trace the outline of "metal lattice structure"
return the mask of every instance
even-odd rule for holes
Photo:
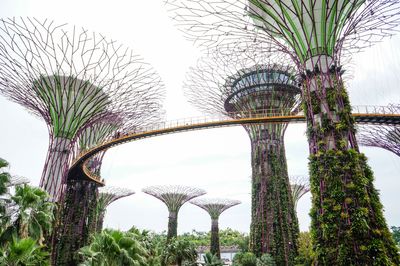
[[[10,181],[7,185],[8,187],[22,185],[30,183],[30,180],[28,178],[21,176],[11,176]]]
[[[183,204],[192,199],[199,196],[206,194],[206,192],[202,189],[192,187],[175,185],[167,185],[163,186],[152,186],[141,189],[145,193],[151,195],[165,203],[167,207],[169,212],[168,223],[168,227],[167,238],[170,239],[177,236],[177,224],[178,214],[179,210]]]
[[[294,69],[289,65],[284,64],[288,58],[281,54],[259,53],[268,47],[258,42],[248,43],[239,41],[235,43],[222,45],[217,49],[208,51],[208,56],[201,58],[196,67],[191,68],[184,85],[189,101],[202,111],[238,117],[265,116],[288,116],[297,114],[300,102],[300,91]],[[283,254],[287,258],[294,258],[296,250],[296,242],[298,230],[297,220],[290,191],[284,145],[284,134],[288,123],[260,123],[256,124],[242,124],[250,138],[251,143],[252,171],[252,216],[250,234],[250,244],[252,251],[258,255],[269,253]],[[283,210],[276,206],[285,206]]]
[[[196,41],[207,50],[238,39],[244,42],[258,41],[267,43],[275,49],[288,54],[302,75],[302,96],[304,104],[303,109],[307,121],[310,156],[310,179],[313,201],[311,230],[313,234],[318,263],[343,264],[372,264],[374,260],[380,260],[395,264],[400,264],[400,258],[383,216],[381,203],[373,184],[373,175],[368,169],[365,157],[359,153],[349,99],[342,78],[344,60],[353,54],[395,33],[400,23],[400,1],[361,0],[357,1],[331,0],[324,1],[284,0],[219,0],[208,2],[197,0],[170,0],[169,5],[176,21],[182,27],[189,38]],[[363,226],[356,222],[362,210],[369,210],[364,216]],[[343,188],[353,185],[364,192],[359,194]],[[377,242],[383,251],[376,256],[374,252]],[[326,206],[326,201],[337,204],[331,208]],[[336,251],[338,246],[342,248],[339,256]],[[376,235],[376,230],[383,233]],[[343,232],[353,232],[348,235]],[[331,161],[332,156],[337,159]]]
[[[226,210],[241,203],[240,201],[227,199],[217,198],[202,198],[198,199],[194,199],[189,202],[203,209],[208,212],[211,218],[212,223],[211,228],[211,233],[210,252],[220,258],[219,230],[219,226],[218,222],[220,214]]]
[[[310,191],[309,178],[305,176],[290,176],[291,191],[292,193],[293,201],[295,210],[297,210],[297,204],[301,197],[303,196]]]
[[[381,41],[385,37],[395,34],[399,21],[399,1],[382,1],[376,0],[344,1],[330,0],[322,2],[315,0],[310,1],[292,0],[280,0],[276,1],[260,0],[219,0],[206,2],[199,0],[164,0],[177,26],[181,28],[188,39],[195,42],[204,49],[214,48],[222,44],[234,42],[240,39],[244,42],[258,41],[269,44],[273,47],[272,51],[280,50],[294,55],[293,60],[298,63],[304,62],[306,58],[320,53],[335,54],[341,57],[353,53],[358,52],[374,43]],[[304,18],[303,22],[298,18]],[[313,26],[310,22],[316,22]],[[333,8],[337,4],[337,9]]]
[[[357,138],[360,145],[372,147],[377,147],[385,149],[392,152],[398,156],[400,156],[400,126],[383,126],[365,125],[362,126],[358,126],[358,131]]]
[[[115,201],[124,197],[126,197],[134,194],[135,192],[132,190],[125,188],[109,186],[104,186],[106,187],[101,187],[99,190],[99,201],[101,201],[103,206],[106,207],[108,206]]]
[[[100,188],[99,189],[99,195],[97,201],[96,211],[96,215],[95,219],[97,219],[96,231],[98,231],[98,232],[102,230],[103,226],[104,217],[106,212],[106,208],[112,203],[122,198],[127,197],[136,193],[132,190],[125,188],[109,186],[105,186]]]
[[[400,156],[400,125],[358,125],[357,130],[357,139],[360,145],[372,147],[377,147],[385,149],[392,152],[398,156]],[[394,110],[398,112],[400,111],[400,105],[392,104],[387,107]]]
[[[40,21],[32,18],[22,19],[1,19],[0,24],[0,93],[15,102],[25,107],[32,113],[42,118],[48,126],[50,138],[49,149],[40,185],[48,192],[53,200],[58,201],[63,192],[62,185],[66,180],[66,173],[74,155],[72,155],[79,132],[93,124],[102,121],[114,122],[116,114],[125,121],[131,116],[135,116],[138,123],[149,120],[153,117],[153,113],[159,113],[160,101],[163,96],[163,87],[157,74],[139,57],[130,50],[99,34],[91,33],[84,29],[79,29],[65,25],[57,25],[48,20]]]

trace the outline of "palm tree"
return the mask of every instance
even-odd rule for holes
[[[118,230],[106,229],[99,233],[94,235],[91,244],[80,249],[79,253],[84,260],[81,266],[107,266],[130,265],[136,266],[137,265],[147,265],[146,258],[147,253],[145,249],[137,239],[137,236],[131,232],[123,232]]]
[[[38,244],[42,245],[45,238],[51,234],[53,219],[54,221],[54,216],[53,212],[55,207],[54,203],[48,202],[48,194],[42,189],[29,186],[25,184],[26,185],[16,187],[15,195],[11,199],[19,206],[18,213],[18,217],[16,221],[16,229],[18,230],[17,234],[21,238],[31,237],[38,240]]]
[[[35,240],[31,238],[19,239],[14,237],[11,243],[7,247],[0,251],[0,265],[14,266],[27,265],[38,265],[36,266],[45,265],[49,265],[49,253],[45,251],[42,251],[42,247],[38,246]]]
[[[165,247],[166,239],[165,235],[162,235],[156,234],[147,230],[140,230],[135,227],[133,227],[127,232],[130,232],[136,235],[138,240],[147,251],[147,256],[146,258],[147,262],[146,266],[159,266],[161,263],[161,255],[164,248]]]

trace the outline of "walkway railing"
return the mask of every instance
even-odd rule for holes
[[[91,173],[86,165],[80,165],[86,160],[98,152],[104,151],[113,146],[139,139],[163,134],[167,134],[197,129],[252,123],[264,123],[273,122],[277,123],[304,122],[305,120],[304,114],[300,113],[296,115],[291,115],[291,110],[281,110],[277,111],[271,110],[261,110],[257,112],[242,112],[228,113],[221,115],[193,117],[180,119],[158,123],[147,127],[138,127],[135,131],[124,133],[116,138],[107,140],[100,144],[76,156],[71,168],[78,167],[83,167],[82,171],[87,175]],[[391,105],[387,106],[372,106],[364,105],[362,106],[353,106],[352,109],[353,114],[357,121],[364,123],[382,123],[394,121],[400,125],[400,106]],[[99,179],[93,175],[90,179]]]

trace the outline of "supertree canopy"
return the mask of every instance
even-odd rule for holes
[[[301,197],[303,196],[310,191],[310,188],[309,181],[308,177],[302,176],[290,176],[290,179],[291,189],[294,205],[295,210],[297,210],[297,204]]]
[[[167,239],[170,239],[177,236],[177,226],[178,214],[179,210],[183,204],[192,199],[199,196],[206,194],[206,191],[198,188],[184,186],[174,185],[167,185],[163,186],[153,186],[147,187],[141,190],[145,193],[153,196],[165,203],[169,211]]]
[[[44,119],[48,126],[50,138],[50,144],[40,185],[48,192],[53,200],[58,201],[63,193],[62,185],[66,182],[67,171],[73,156],[71,152],[74,149],[79,132],[92,125],[101,121],[113,122],[116,115],[124,114],[124,110],[128,109],[130,114],[135,113],[137,117],[144,116],[143,121],[153,112],[157,112],[163,94],[159,76],[138,56],[129,49],[100,35],[65,25],[57,25],[48,20],[40,21],[32,18],[22,19],[13,19],[1,19],[0,28],[1,33],[0,42],[0,93],[15,102],[20,104],[36,115]]]
[[[342,78],[342,63],[346,57],[394,33],[400,21],[400,1],[362,0],[357,1],[319,0],[306,1],[302,0],[219,0],[206,3],[200,0],[171,0],[170,5],[175,13],[175,18],[187,33],[188,37],[207,47],[216,47],[237,38],[243,41],[264,41],[277,49],[290,55],[302,76],[302,87],[303,109],[306,116],[310,155],[309,163],[311,192],[313,197],[311,215],[312,219],[311,228],[318,264],[400,264],[400,259],[383,215],[382,208],[378,194],[373,184],[373,176],[364,156],[359,151],[355,136],[354,121],[351,115],[351,107]]]
[[[396,125],[390,126],[392,125],[363,125],[358,127],[357,139],[360,145],[372,147],[377,147],[385,149],[392,152],[398,156],[400,156],[400,126]]]
[[[10,179],[10,180],[7,184],[8,187],[22,185],[30,183],[30,180],[28,178],[21,176],[12,176]]]
[[[96,225],[96,231],[101,231],[103,226],[104,217],[106,212],[106,209],[109,205],[117,200],[134,194],[135,192],[129,189],[125,188],[116,187],[108,186],[104,186],[106,187],[101,187],[99,190],[99,196],[97,200],[96,213],[97,224]]]
[[[225,199],[217,198],[202,198],[198,199],[195,199],[189,202],[203,209],[208,212],[211,218],[212,223],[211,228],[211,235],[210,252],[220,258],[219,230],[218,220],[221,213],[230,208],[241,203],[240,201],[234,200]]]
[[[186,95],[193,104],[204,112],[214,112],[233,117],[268,116],[282,116],[296,114],[300,103],[300,90],[293,70],[290,66],[279,64],[285,56],[272,58],[267,54],[259,53],[259,49],[268,49],[261,43],[243,43],[239,42],[228,44],[209,51],[209,55],[200,59],[196,67],[190,69],[185,85]],[[252,215],[250,233],[250,248],[256,254],[271,253],[277,262],[285,264],[293,260],[296,255],[298,226],[289,184],[284,144],[284,134],[288,123],[263,123],[261,124],[247,124],[243,125],[250,138],[251,144],[252,179]]]

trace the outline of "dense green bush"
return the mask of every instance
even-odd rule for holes
[[[147,250],[143,247],[142,243],[138,241],[138,236],[131,232],[123,232],[118,230],[106,229],[100,233],[94,234],[91,244],[80,249],[79,254],[82,257],[83,261],[81,265],[90,266],[111,266],[128,265],[146,265]]]
[[[309,232],[300,232],[298,242],[298,255],[295,261],[297,265],[310,266],[314,264],[316,258],[313,249],[311,236]]]
[[[233,259],[233,263],[232,266],[256,266],[257,262],[257,260],[256,255],[250,252],[238,252]]]
[[[256,266],[276,266],[275,260],[274,259],[271,255],[266,253],[267,254],[264,254],[259,258],[257,260]]]
[[[219,230],[220,246],[236,246],[243,251],[248,251],[249,238],[247,234],[239,232],[239,231],[231,229],[232,228],[228,228],[223,230]],[[192,243],[197,247],[204,246],[209,246],[211,236],[211,232],[203,232],[192,230],[192,232],[183,234],[179,236],[179,238],[188,240]]]
[[[207,266],[223,266],[223,262],[216,256],[209,252],[207,252],[204,256],[203,254],[204,264],[202,265]]]
[[[15,186],[15,193],[9,194],[11,199],[5,200],[0,200],[0,265],[49,265],[49,251],[46,243],[50,237],[54,219],[53,210],[56,206],[48,200],[48,194],[41,189],[27,185]],[[9,193],[7,190],[11,176],[6,170],[9,164],[5,160],[0,158],[0,194]]]

